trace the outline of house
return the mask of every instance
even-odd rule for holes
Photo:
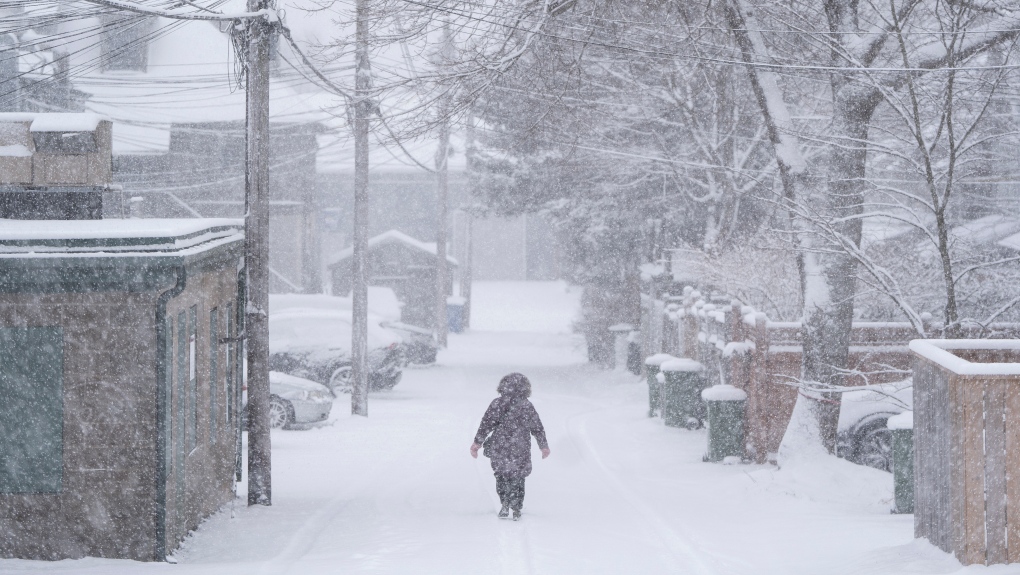
[[[48,560],[92,556],[161,562],[200,521],[232,499],[239,429],[240,351],[234,340],[240,331],[241,287],[238,270],[243,258],[243,226],[239,220],[196,219],[50,220],[3,220],[0,230],[0,397],[0,540],[0,556]]]
[[[94,114],[84,113],[0,113],[0,218],[47,219],[101,219],[104,214],[123,215],[124,205],[122,194],[111,186],[111,122]]]
[[[0,86],[15,86],[0,95],[0,110],[27,111],[62,109],[91,111],[112,121],[113,183],[121,186],[137,216],[158,218],[243,217],[245,170],[245,92],[237,76],[229,27],[212,22],[181,22],[101,9],[71,20],[43,13],[38,6],[22,9],[30,26],[0,40],[0,50],[18,55],[0,62]],[[320,147],[319,140],[339,102],[304,80],[281,59],[293,57],[286,45],[276,48],[270,88],[270,260],[272,292],[315,291],[321,290],[316,175]],[[41,86],[49,86],[44,95],[37,94]]]
[[[435,243],[422,242],[397,230],[390,230],[369,239],[368,244],[366,275],[370,286],[390,287],[401,302],[401,323],[431,328],[435,325],[437,248]],[[335,261],[329,265],[332,282],[332,294],[344,296],[352,291],[351,263],[354,249],[348,248],[339,252]],[[447,255],[449,273],[447,279],[446,294],[452,294],[453,277],[458,261]]]

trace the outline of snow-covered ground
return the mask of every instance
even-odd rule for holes
[[[96,559],[54,562],[0,560],[1,573],[127,574],[157,572],[188,574],[320,574],[350,573],[525,574],[831,574],[952,573],[962,570],[958,562],[927,544],[912,540],[912,517],[890,515],[891,475],[835,460],[800,468],[702,463],[705,433],[665,428],[659,419],[646,418],[646,386],[635,376],[597,370],[585,364],[583,342],[569,331],[579,294],[558,283],[475,285],[475,330],[452,337],[437,366],[409,371],[394,391],[371,395],[368,418],[350,416],[344,399],[338,400],[328,423],[311,429],[273,433],[273,506],[247,508],[241,500],[204,523],[175,555],[177,566]],[[537,459],[527,489],[524,518],[518,523],[496,519],[498,504],[487,459],[472,460],[467,451],[482,412],[495,393],[498,378],[511,371],[522,371],[534,382],[533,400],[547,427],[552,453],[548,460]],[[986,571],[1019,574],[1017,566]],[[973,566],[966,573],[987,570]]]

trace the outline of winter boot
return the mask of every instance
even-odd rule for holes
[[[520,509],[516,509],[514,510],[513,511],[513,521],[517,521],[520,520],[522,513]]]
[[[499,512],[498,513],[498,517],[502,519],[508,518],[509,514],[509,506],[505,504],[503,504]]]

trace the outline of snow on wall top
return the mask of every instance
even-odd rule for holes
[[[437,248],[435,242],[429,243],[420,241],[397,230],[390,230],[373,237],[368,240],[368,248],[370,249],[379,245],[390,243],[399,243],[433,255],[437,255]],[[341,251],[333,263],[334,264],[349,258],[353,255],[353,247],[349,247]],[[446,259],[450,263],[454,265],[459,265],[456,259],[448,255]]]
[[[912,340],[909,345],[911,351],[920,356],[954,373],[962,375],[1020,375],[1020,363],[981,363],[968,361],[950,352],[954,350],[1013,350],[1020,351],[1020,340]]]
[[[30,127],[30,132],[87,132],[96,130],[100,122],[104,120],[102,116],[92,113],[40,113],[35,116]],[[0,121],[4,120],[0,116]]]
[[[201,246],[209,247],[243,239],[243,220],[235,219],[192,218],[188,219],[126,219],[92,220],[0,220],[0,257],[45,257],[55,255],[85,254],[107,256],[176,252]]]

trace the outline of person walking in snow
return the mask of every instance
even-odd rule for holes
[[[525,490],[525,479],[532,472],[531,449],[531,434],[537,441],[544,460],[550,453],[544,428],[537,412],[529,399],[531,392],[531,382],[521,373],[512,373],[502,378],[497,388],[500,396],[492,401],[485,413],[470,449],[472,457],[477,458],[479,449],[483,449],[483,454],[488,457],[496,479],[496,485],[501,504],[498,517],[507,518],[512,509],[514,521],[520,519]]]

